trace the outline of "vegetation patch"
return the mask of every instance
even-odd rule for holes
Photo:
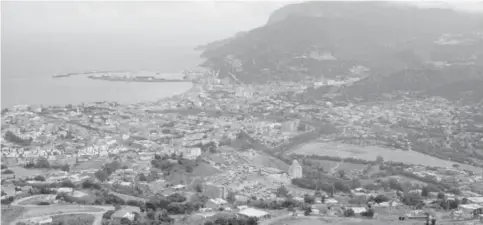
[[[52,225],[92,225],[95,219],[95,215],[83,214],[69,214],[67,215],[63,215],[53,216],[52,219]]]
[[[26,211],[23,207],[13,206],[2,206],[1,209],[1,224],[9,224],[24,213]]]
[[[356,158],[371,161],[375,161],[378,156],[383,157],[386,162],[398,162],[406,164],[419,165],[423,165],[439,167],[451,167],[455,163],[440,159],[414,151],[410,151],[396,150],[374,146],[367,147],[345,144],[313,142],[300,147],[300,148],[292,151],[292,153],[310,155],[314,154],[317,155],[325,155],[344,158]]]

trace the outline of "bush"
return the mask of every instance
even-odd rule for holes
[[[346,217],[351,217],[355,216],[355,213],[353,209],[351,208],[347,208],[349,209],[344,210],[344,214],[342,214]]]
[[[1,166],[0,164],[1,169],[7,169],[8,167],[7,166],[2,164]]]
[[[289,193],[288,189],[284,186],[283,185],[281,186],[278,188],[277,187],[276,196],[279,197],[287,197]]]
[[[373,218],[374,214],[374,210],[370,208],[365,212],[361,213],[362,216],[366,217]]]
[[[403,198],[402,202],[407,205],[409,206],[413,206],[420,207],[424,205],[424,204],[421,197],[417,194],[408,193],[403,196]]]
[[[37,203],[37,205],[51,205],[49,204],[51,203],[47,202],[42,201],[42,202]]]
[[[304,202],[308,204],[313,204],[315,200],[314,197],[307,194],[305,195],[304,196]]]
[[[106,171],[102,170],[99,170],[94,173],[96,174],[94,174],[97,179],[102,182],[106,181],[108,179],[109,175]]]
[[[6,205],[10,204],[14,201],[14,197],[12,196],[9,197],[1,200],[1,204],[5,204]]]
[[[387,202],[390,201],[390,198],[384,195],[379,195],[374,198],[374,202],[378,203],[378,204],[383,202]]]
[[[108,210],[110,211],[106,211],[103,215],[102,218],[107,220],[111,219],[111,216],[116,212],[113,210]]]
[[[186,201],[186,197],[178,193],[175,193],[167,197],[168,201],[175,202],[182,202]]]
[[[34,179],[34,180],[39,181],[45,181],[46,180],[45,177],[41,176],[42,175],[37,175]]]
[[[14,172],[12,170],[8,169],[4,171],[3,174],[14,174]]]
[[[85,180],[85,182],[84,180],[81,186],[84,189],[95,189],[100,190],[101,188],[102,187],[98,184],[93,182],[94,181],[89,180]]]

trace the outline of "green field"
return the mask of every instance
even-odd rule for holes
[[[44,175],[49,172],[47,171],[49,170],[33,169],[27,169],[23,167],[19,166],[18,166],[9,167],[9,169],[13,171],[15,176],[18,177],[29,177],[39,175]]]
[[[375,146],[362,146],[330,142],[312,142],[301,146],[289,152],[289,154],[312,155],[317,155],[346,158],[354,158],[371,161],[375,161],[378,156],[382,156],[385,161],[399,162],[406,164],[421,165],[439,167],[452,167],[453,164],[460,164],[453,162],[441,159],[413,151],[406,151]],[[477,172],[481,172],[481,168],[463,164],[459,167]]]
[[[86,214],[70,214],[66,215],[61,215],[53,216],[52,219],[54,224],[58,224],[61,223],[64,225],[92,225],[95,219],[96,218],[92,215]]]
[[[7,225],[19,217],[26,211],[23,207],[15,206],[6,206],[2,205],[1,208],[1,224],[3,224]]]

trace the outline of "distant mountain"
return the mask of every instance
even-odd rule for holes
[[[428,61],[464,59],[477,56],[476,49],[464,43],[461,51],[457,51],[458,57],[454,56],[452,52],[439,50],[442,45],[435,42],[445,34],[473,35],[477,30],[483,30],[483,18],[478,15],[465,14],[446,9],[425,9],[384,2],[324,2],[306,2],[288,5],[274,12],[270,17],[266,25],[246,32],[241,35],[204,46],[202,55],[206,60],[205,65],[221,71],[221,77],[233,72],[242,81],[247,83],[277,80],[298,80],[306,78],[330,77],[347,74],[349,69],[357,65],[363,65],[370,68],[371,75],[386,75],[400,72],[407,69],[419,69]],[[453,44],[451,48],[460,48]]]

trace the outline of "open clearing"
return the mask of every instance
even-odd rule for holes
[[[86,206],[78,205],[50,205],[46,207],[29,208],[27,212],[26,212],[21,216],[24,218],[37,217],[52,214],[56,214],[74,212],[100,212],[104,210],[102,208]]]
[[[48,170],[34,169],[27,169],[20,166],[13,166],[8,168],[13,171],[16,177],[29,177],[39,175],[44,175],[48,173]]]
[[[353,163],[349,162],[345,162],[341,163],[341,161],[321,160],[315,159],[311,159],[312,162],[316,164],[317,164],[318,162],[319,166],[323,167],[324,171],[330,171],[337,166],[337,170],[342,170],[346,171],[351,170],[363,169],[367,167],[368,165]]]
[[[5,224],[7,225],[9,224],[17,218],[21,216],[23,212],[27,211],[22,207],[16,206],[6,206],[2,205],[1,208],[1,224]]]
[[[95,215],[85,214],[69,214],[67,215],[57,215],[52,217],[53,223],[56,224],[61,223],[65,225],[92,225],[95,219]]]
[[[482,168],[472,166],[453,162],[440,159],[414,151],[407,151],[392,149],[376,146],[362,146],[332,142],[312,142],[301,146],[300,147],[289,152],[289,154],[313,155],[319,155],[336,157],[347,158],[356,158],[370,161],[374,161],[378,156],[382,156],[385,161],[400,162],[406,164],[422,165],[440,167],[452,167],[453,164],[459,164],[461,168],[471,170],[476,172],[482,170]]]
[[[77,165],[73,168],[71,169],[75,170],[79,170],[94,169],[98,169],[102,167],[106,162],[106,160],[91,160],[83,162],[82,162]]]

